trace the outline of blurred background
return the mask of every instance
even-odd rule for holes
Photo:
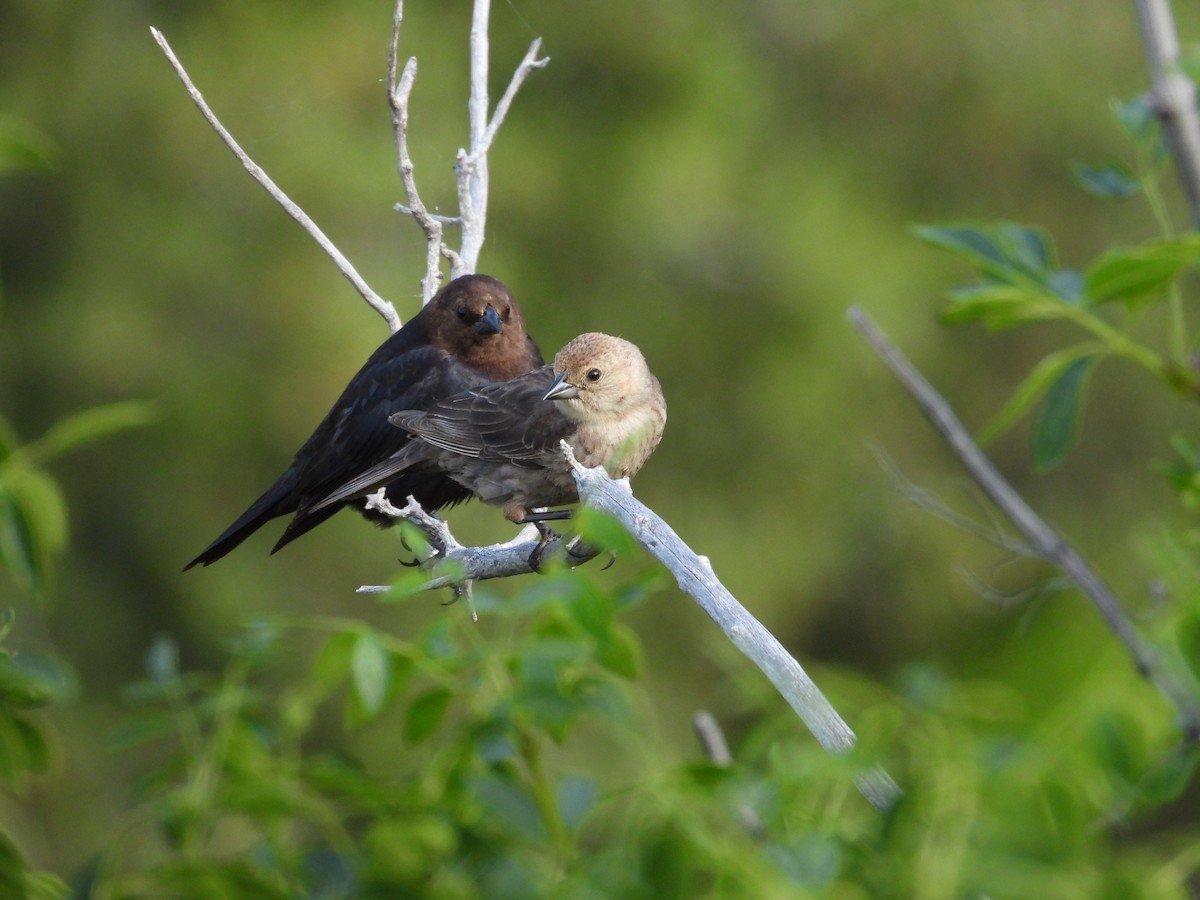
[[[876,455],[887,454],[909,478],[970,511],[982,503],[952,458],[844,317],[851,303],[868,309],[974,428],[985,422],[1037,360],[1069,335],[1050,326],[1000,334],[939,325],[940,294],[970,273],[910,236],[914,222],[1008,219],[1047,227],[1065,264],[1082,266],[1108,245],[1156,233],[1145,204],[1108,205],[1073,186],[1068,165],[1119,157],[1127,147],[1110,121],[1109,102],[1145,91],[1148,77],[1131,4],[853,0],[845,3],[510,0],[492,8],[492,96],[497,98],[534,37],[552,61],[522,89],[491,155],[490,217],[480,270],[507,281],[547,356],[580,331],[604,330],[638,342],[664,386],[671,414],[663,444],[633,485],[638,496],[661,514],[807,667],[890,682],[914,662],[1003,683],[1034,708],[1102,660],[1125,665],[1099,620],[1076,595],[1009,609],[982,596],[971,576],[1006,591],[1029,587],[1046,573],[1000,563],[999,552],[906,502]],[[70,546],[47,604],[33,609],[1,580],[0,603],[20,607],[16,646],[60,655],[78,671],[78,699],[51,713],[58,738],[52,774],[4,812],[37,862],[65,874],[95,853],[129,798],[129,763],[104,747],[122,712],[121,686],[140,676],[145,649],[159,633],[179,640],[185,668],[219,667],[222,639],[251,617],[293,610],[365,617],[398,634],[465,611],[432,597],[381,609],[352,590],[391,578],[403,553],[395,538],[346,513],[270,557],[280,527],[269,526],[213,568],[179,570],[273,481],[386,330],[319,249],[247,176],[199,116],[148,31],[160,27],[227,128],[406,318],[417,311],[425,245],[416,226],[391,209],[402,198],[384,89],[392,4],[383,0],[68,3],[61,0],[0,0],[0,125],[37,150],[38,167],[0,173],[0,412],[26,441],[74,410],[127,398],[152,401],[159,418],[56,463],[70,510]],[[1062,469],[1034,477],[1023,423],[989,452],[1033,505],[1071,536],[1133,607],[1145,603],[1157,569],[1142,548],[1177,515],[1175,499],[1149,461],[1168,456],[1167,435],[1194,427],[1194,408],[1170,399],[1141,372],[1110,363],[1098,371],[1079,446]],[[631,619],[647,647],[646,689],[668,753],[695,754],[688,718],[701,705],[736,724],[744,699],[730,684],[758,676],[670,579]],[[409,141],[425,203],[454,213],[453,158],[466,139],[468,2],[412,2],[402,30],[402,54],[419,56]],[[512,530],[493,509],[464,507],[449,516],[461,539],[507,540]],[[1200,12],[1180,3],[1182,34],[1197,34]],[[854,703],[833,698],[853,727]]]

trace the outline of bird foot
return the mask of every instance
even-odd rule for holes
[[[538,530],[540,537],[538,542],[528,559],[531,569],[535,572],[541,572],[542,557],[546,549],[551,543],[560,540],[561,536],[555,531],[547,526],[540,519],[536,519],[531,522]]]

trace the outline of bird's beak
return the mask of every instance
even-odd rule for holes
[[[502,323],[496,310],[489,304],[480,318],[475,325],[476,331],[481,335],[497,334],[501,332],[502,328]]]
[[[565,371],[556,376],[549,389],[542,399],[544,400],[555,399],[572,399],[579,397],[579,388],[566,380],[567,377]]]

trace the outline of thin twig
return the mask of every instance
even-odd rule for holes
[[[1162,124],[1171,147],[1176,166],[1190,205],[1193,225],[1200,225],[1200,118],[1197,114],[1195,84],[1180,69],[1180,48],[1169,0],[1137,0],[1136,7],[1152,81],[1150,96],[1153,107]]]
[[[218,119],[194,84],[162,33],[157,28],[151,27],[152,36],[166,56],[196,106],[209,124],[248,172],[321,247],[334,262],[343,276],[348,280],[375,311],[380,314],[393,332],[401,327],[401,319],[390,302],[384,300],[371,289],[349,261],[306,213],[285,194],[261,168],[247,154]]]
[[[957,456],[974,480],[1027,540],[1037,555],[1062,569],[1090,600],[1131,656],[1138,671],[1160,690],[1176,708],[1183,733],[1189,741],[1200,740],[1200,703],[1195,686],[1167,668],[1163,658],[1142,636],[1115,595],[1075,548],[1036,513],[1002,476],[974,441],[948,404],[860,308],[852,307],[847,314],[850,321],[868,340],[875,351],[914,398],[921,410]]]
[[[433,572],[433,577],[420,587],[421,592],[450,588],[458,595],[476,581],[534,573],[559,564],[574,567],[584,564],[597,556],[599,552],[578,538],[555,541],[540,554],[538,570],[531,565],[531,557],[539,542],[537,529],[530,525],[508,542],[483,547],[469,547],[462,544],[454,537],[445,521],[427,513],[412,496],[404,508],[395,507],[381,489],[367,498],[369,508],[379,511],[395,519],[405,519],[420,528],[430,542],[431,554],[420,562],[422,569]],[[382,593],[390,589],[386,586],[364,585],[357,589],[359,593]],[[449,570],[437,575],[439,569]]]
[[[409,101],[417,72],[417,61],[415,57],[408,58],[402,72],[398,71],[399,36],[403,17],[403,0],[397,0],[394,10],[392,35],[388,63],[388,99],[391,112],[399,172],[408,202],[402,210],[416,221],[424,234],[427,248],[425,274],[422,279],[422,303],[428,303],[436,293],[441,281],[440,260],[444,255],[454,266],[458,256],[444,243],[443,232],[444,217],[430,215],[419,195],[414,174],[414,165],[409,152],[407,140],[409,112]]]
[[[800,665],[779,642],[719,581],[708,558],[695,554],[663,519],[633,496],[628,479],[612,480],[602,468],[587,468],[578,463],[565,441],[562,449],[571,463],[582,502],[616,519],[642,547],[671,571],[682,590],[695,599],[740,651],[755,662],[806,725],[823,748],[836,755],[848,754],[855,744],[856,736]],[[900,789],[884,770],[876,768],[860,773],[856,779],[860,792],[879,810],[889,809],[900,796]]]

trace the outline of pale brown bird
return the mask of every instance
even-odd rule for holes
[[[421,409],[473,387],[495,381],[505,381],[543,365],[541,354],[526,330],[521,311],[502,282],[486,275],[467,275],[449,282],[426,306],[380,346],[364,364],[276,482],[184,569],[213,563],[232,550],[268,520],[295,513],[272,552],[329,518],[351,500],[314,505],[359,473],[394,454],[408,443],[408,436],[388,423],[388,415],[399,410]],[[401,503],[414,494],[426,509],[434,510],[469,498],[470,490],[433,469],[401,476],[389,494]],[[379,513],[368,513],[357,503],[364,515],[380,520]]]
[[[578,502],[577,487],[560,444],[565,440],[583,466],[603,466],[613,478],[635,475],[659,443],[666,421],[666,404],[661,388],[637,346],[625,340],[600,333],[586,333],[570,341],[556,356],[553,363],[506,382],[480,386],[421,410],[396,412],[389,420],[413,437],[404,448],[352,480],[314,507],[315,511],[371,492],[402,474],[440,470],[486,503],[502,507],[507,518],[518,523],[564,517],[560,514],[533,513],[538,509]]]

